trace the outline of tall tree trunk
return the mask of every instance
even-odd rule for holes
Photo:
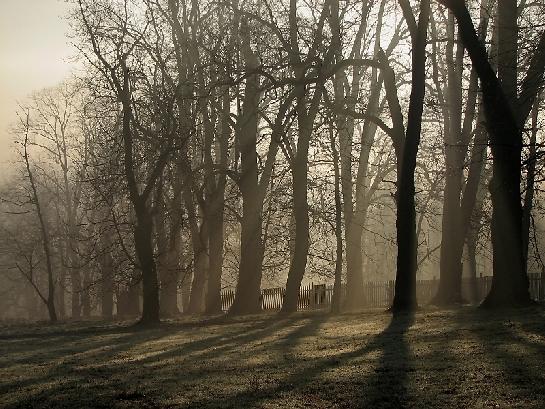
[[[398,176],[397,215],[396,223],[398,252],[395,291],[392,307],[393,312],[414,310],[417,306],[416,291],[417,249],[414,176],[416,165],[416,159],[419,147],[425,91],[426,74],[425,69],[426,56],[425,52],[430,9],[429,0],[423,0],[420,4],[420,11],[418,25],[412,28],[412,85],[405,140],[400,169]]]
[[[263,203],[260,199],[258,191],[258,157],[257,153],[258,121],[258,108],[260,99],[259,84],[259,78],[258,74],[252,74],[246,81],[238,138],[240,150],[241,167],[239,181],[239,186],[242,197],[242,216],[240,245],[241,253],[238,278],[234,302],[229,312],[235,314],[255,313],[261,310],[260,295],[260,289],[262,274],[263,247],[262,236],[262,211]],[[244,19],[241,24],[242,50],[246,71],[250,72],[258,66],[258,58],[250,46],[247,23]]]
[[[301,53],[299,49],[297,7],[297,0],[290,0],[289,15],[290,61],[297,83],[294,89],[298,133],[296,151],[291,159],[293,202],[293,212],[295,223],[295,242],[294,253],[291,261],[286,284],[286,290],[281,311],[283,313],[291,313],[297,310],[299,291],[306,267],[309,247],[309,221],[307,192],[308,186],[308,160],[310,141],[314,128],[314,124],[322,98],[323,83],[317,84],[311,97],[307,95],[308,91],[305,84],[307,72],[305,67],[318,56],[318,47],[323,41],[323,31],[326,18],[330,13],[329,3],[324,4],[315,30],[312,45],[307,52],[305,61],[301,60]],[[330,45],[326,53],[324,60],[315,73],[320,78],[334,60],[335,53],[334,46]]]

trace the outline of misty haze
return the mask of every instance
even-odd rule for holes
[[[1,0],[0,9],[0,408],[545,408],[545,91],[545,2],[517,0]]]

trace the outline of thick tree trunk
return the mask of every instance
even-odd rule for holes
[[[417,306],[416,291],[417,251],[414,174],[416,166],[416,159],[419,147],[425,91],[426,74],[425,69],[426,56],[425,52],[430,9],[428,0],[423,0],[420,5],[419,23],[412,34],[413,41],[412,60],[412,84],[406,133],[401,164],[398,175],[397,216],[396,223],[398,252],[397,257],[397,265],[394,300],[391,308],[394,312],[414,310]]]
[[[263,247],[262,236],[262,210],[263,204],[258,191],[258,156],[256,151],[258,131],[258,109],[260,97],[258,75],[254,74],[247,79],[244,95],[240,124],[240,130],[237,135],[240,149],[241,168],[239,182],[239,186],[242,196],[242,217],[240,247],[241,255],[239,269],[239,275],[236,288],[235,299],[229,313],[234,314],[241,314],[254,313],[261,310],[260,295],[260,290],[262,274]],[[243,53],[246,70],[250,71],[258,67],[258,60],[250,45],[247,35],[247,27],[245,21],[240,31],[243,37]]]
[[[260,295],[260,289],[262,273],[263,248],[262,239],[262,207],[258,205],[256,201],[255,192],[247,191],[243,191],[243,215],[241,227],[241,256],[239,270],[239,276],[236,289],[236,293],[234,302],[229,312],[231,314],[246,314],[259,312],[261,310]]]

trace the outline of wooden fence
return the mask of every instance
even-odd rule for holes
[[[298,304],[298,310],[325,308],[330,307],[333,293],[333,285],[311,283],[300,288]],[[394,293],[394,280],[388,281],[370,282],[364,283],[364,294],[365,306],[371,308],[375,307],[386,308],[391,305]],[[462,279],[462,292],[464,299],[481,301],[491,289],[492,276],[480,276],[474,282],[468,278]],[[279,310],[282,306],[283,299],[285,294],[285,287],[261,289],[261,304],[263,310]],[[433,278],[432,280],[417,280],[417,298],[420,305],[428,304],[436,293],[439,281]],[[537,274],[529,274],[529,286],[531,298],[537,301],[545,301],[545,275]],[[222,308],[225,312],[231,307],[236,293],[232,290],[224,290],[221,295],[222,303]],[[341,290],[341,298],[345,296],[346,289],[344,285]]]

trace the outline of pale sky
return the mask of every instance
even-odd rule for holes
[[[1,168],[5,169],[11,147],[11,139],[8,133],[8,126],[16,120],[15,110],[17,106],[16,101],[21,101],[33,91],[56,84],[69,75],[73,65],[69,58],[75,54],[74,49],[70,47],[69,40],[66,36],[69,30],[68,23],[64,19],[68,6],[64,0],[0,0],[0,160]]]

